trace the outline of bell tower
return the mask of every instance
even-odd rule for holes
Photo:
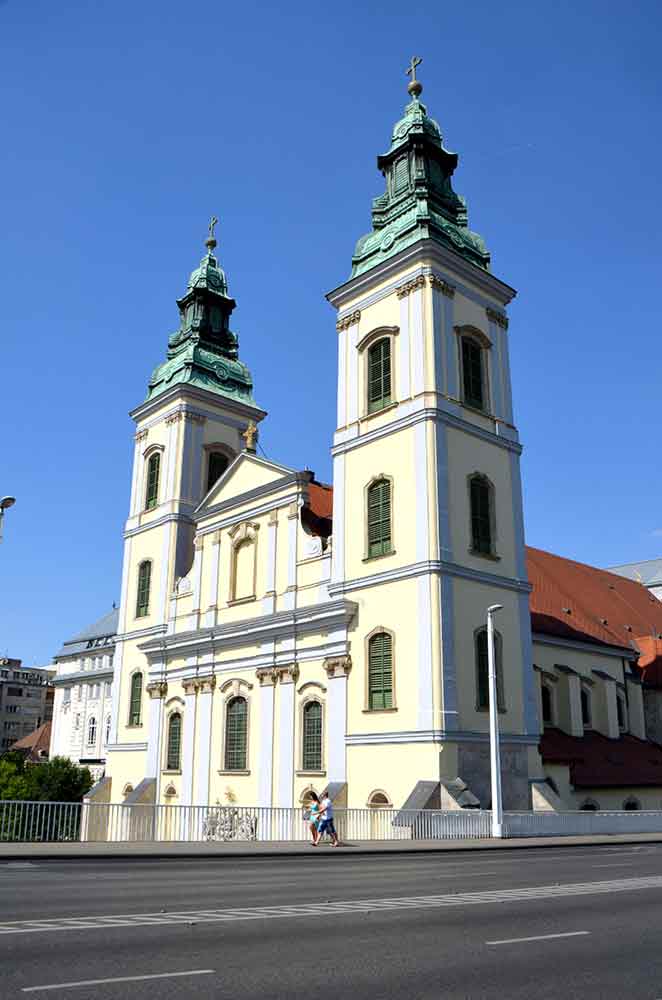
[[[506,308],[517,293],[490,272],[490,255],[481,236],[469,229],[466,201],[452,189],[459,156],[445,148],[440,129],[421,101],[422,86],[415,73],[420,60],[414,58],[408,70],[410,100],[393,129],[389,149],[376,159],[386,190],[372,202],[372,229],[355,244],[350,278],[326,296],[337,311],[339,363],[337,428],[334,439],[334,483],[332,596],[349,595],[359,603],[363,641],[353,641],[347,745],[349,783],[362,785],[361,751],[380,745],[384,767],[391,773],[406,772],[426,781],[463,779],[484,806],[489,800],[488,718],[483,677],[486,667],[483,639],[487,606],[501,604],[499,628],[505,802],[511,808],[528,808],[528,780],[539,766],[519,461],[521,449],[513,417]],[[377,698],[366,697],[374,676],[382,679]]]
[[[114,674],[112,741],[125,750],[130,743],[137,750],[146,749],[146,718],[149,714],[146,661],[138,646],[146,637],[162,635],[173,628],[174,603],[171,599],[176,580],[187,573],[193,561],[194,509],[245,444],[242,435],[255,436],[255,428],[266,414],[255,404],[251,372],[239,358],[239,339],[229,326],[236,303],[229,293],[226,275],[217,258],[215,228],[218,221],[214,216],[210,222],[205,255],[190,275],[185,293],[177,300],[180,327],[168,339],[166,360],[157,366],[149,381],[146,399],[130,413],[136,425],[130,508],[126,522],[121,599]],[[142,705],[133,704],[131,677],[137,672],[142,673]],[[207,608],[195,608],[197,624],[204,623]],[[144,772],[149,779],[154,764],[148,761]]]

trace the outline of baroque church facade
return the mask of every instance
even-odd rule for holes
[[[106,775],[91,793],[95,801],[299,806],[309,789],[330,788],[337,805],[489,806],[489,769],[486,607],[500,604],[496,642],[505,808],[577,808],[588,794],[572,782],[572,750],[556,742],[545,763],[545,726],[574,741],[592,734],[619,744],[626,738],[647,744],[642,685],[630,639],[581,627],[569,635],[548,626],[555,617],[565,627],[560,609],[543,608],[532,619],[531,558],[524,545],[519,434],[513,418],[507,309],[516,292],[492,273],[486,244],[468,228],[466,204],[451,187],[458,156],[445,149],[439,128],[420,100],[421,84],[413,79],[403,117],[394,125],[389,150],[377,159],[387,190],[373,201],[371,231],[356,243],[350,278],[326,296],[336,313],[338,348],[337,424],[333,440],[333,486],[258,455],[255,442],[265,413],[254,400],[252,380],[230,326],[235,305],[218,258],[212,224],[205,255],[178,302],[180,326],[149,382],[147,397],[132,413],[136,426],[130,509],[125,531],[122,585],[113,659],[112,710],[105,742]],[[639,798],[646,804],[662,802],[662,758],[659,770]],[[640,630],[662,632],[662,604],[656,601]],[[534,573],[554,575],[542,552]]]

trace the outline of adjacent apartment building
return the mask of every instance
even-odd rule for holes
[[[18,740],[27,735],[52,718],[53,708],[53,689],[48,685],[52,674],[47,669],[32,667],[23,667],[20,659],[10,658],[0,658],[0,753],[5,752]]]

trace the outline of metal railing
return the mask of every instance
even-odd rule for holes
[[[76,803],[0,801],[0,842],[177,842],[184,843],[239,842],[304,842],[310,838],[309,825],[301,808],[244,807],[231,805],[197,806],[103,803]],[[386,808],[335,809],[335,825],[341,842],[406,841],[489,838],[491,834],[491,812],[476,810],[410,810]],[[531,837],[633,833],[662,833],[662,811],[549,812],[504,813],[503,837]]]

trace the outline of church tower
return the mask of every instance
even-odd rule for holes
[[[123,786],[124,761],[131,764],[131,774],[143,773],[147,781],[155,776],[158,762],[149,757],[158,740],[147,740],[152,729],[158,732],[162,702],[158,697],[158,682],[148,683],[146,660],[138,645],[173,630],[174,594],[178,579],[185,576],[193,564],[194,510],[245,444],[242,435],[253,440],[256,426],[267,414],[255,404],[251,374],[239,358],[238,336],[230,329],[230,319],[236,303],[229,293],[226,276],[217,259],[214,229],[218,219],[211,219],[205,255],[190,276],[184,295],[177,301],[180,317],[179,329],[168,338],[167,359],[155,369],[149,381],[146,400],[130,413],[136,424],[134,457],[129,515],[126,522],[120,611],[114,667],[112,736],[108,770],[113,779],[113,797],[118,802]],[[189,627],[197,628],[204,624],[213,609],[194,607]],[[144,765],[137,767],[135,753],[145,751]]]
[[[529,779],[539,776],[538,740],[519,465],[521,448],[514,422],[510,381],[507,307],[516,292],[491,273],[489,253],[481,237],[468,228],[466,203],[451,186],[459,157],[445,148],[439,126],[427,113],[414,59],[410,68],[409,103],[393,130],[389,149],[376,160],[385,181],[385,192],[372,201],[372,230],[356,243],[350,279],[327,295],[337,312],[339,374],[334,466],[332,597],[346,595],[359,604],[359,623],[353,643],[346,744],[348,781],[354,803],[367,800],[377,772],[390,775],[392,801],[404,802],[418,777],[420,785],[441,780],[442,804],[463,780],[483,806],[489,805],[486,608],[500,603],[497,642],[505,806],[529,809]]]

